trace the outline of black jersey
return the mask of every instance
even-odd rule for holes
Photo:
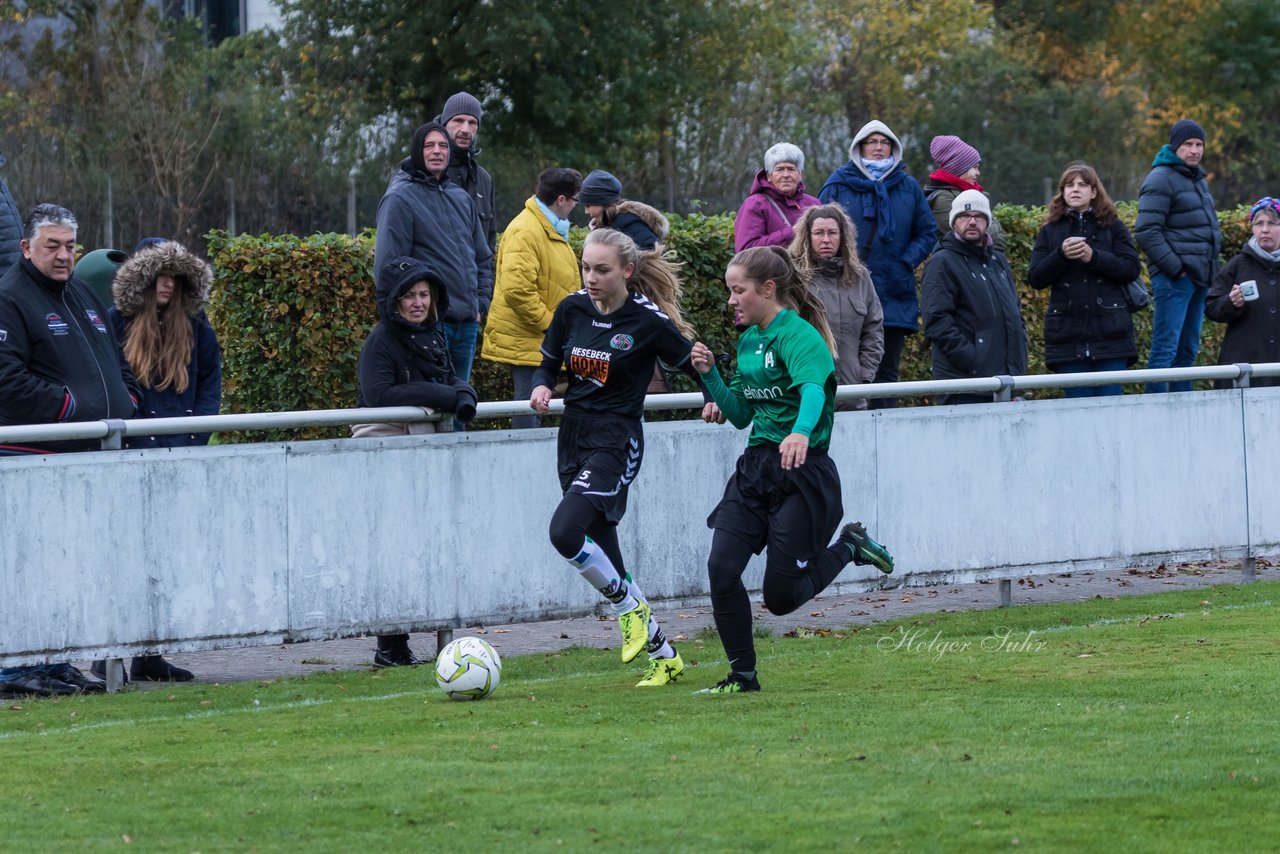
[[[569,383],[565,398],[566,411],[641,418],[647,386],[653,377],[655,359],[660,359],[671,368],[684,368],[688,373],[691,345],[657,304],[641,294],[632,292],[624,303],[610,314],[600,314],[584,289],[565,297],[557,307],[541,347],[543,359],[536,384],[547,384],[548,373],[552,385],[561,365],[568,367]]]

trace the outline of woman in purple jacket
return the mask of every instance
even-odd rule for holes
[[[740,208],[735,221],[735,250],[739,252],[750,247],[775,245],[787,247],[794,236],[793,227],[805,209],[819,205],[818,199],[805,193],[803,181],[804,154],[797,146],[786,142],[773,145],[764,156],[764,169],[757,172],[751,191]]]

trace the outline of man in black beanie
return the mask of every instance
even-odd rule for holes
[[[497,234],[493,180],[489,172],[479,165],[475,158],[478,133],[484,111],[478,99],[466,92],[459,92],[448,98],[440,115],[436,120],[445,127],[453,146],[447,173],[450,180],[464,189],[472,198],[491,252],[496,254],[496,238]]]
[[[1196,121],[1182,118],[1171,127],[1169,143],[1161,148],[1141,186],[1135,236],[1146,256],[1155,304],[1148,369],[1192,367],[1198,355],[1206,295],[1219,266],[1222,239],[1215,205],[1200,164],[1205,150],[1206,133]],[[1146,392],[1190,391],[1191,381],[1147,384]]]

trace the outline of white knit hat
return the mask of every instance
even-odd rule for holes
[[[950,226],[954,227],[954,221],[962,212],[974,212],[982,214],[989,224],[992,216],[989,201],[985,194],[976,190],[965,190],[957,195],[952,203],[948,221]]]

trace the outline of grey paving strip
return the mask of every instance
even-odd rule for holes
[[[832,630],[944,611],[994,609],[999,605],[996,581],[821,595],[791,615],[780,617],[769,614],[757,600],[753,602],[757,620],[776,635],[801,629]],[[198,684],[278,679],[329,671],[347,671],[371,668],[375,641],[370,637],[174,655],[169,659],[193,672]],[[1075,601],[1235,584],[1242,580],[1238,562],[1199,562],[1187,564],[1100,572],[1083,572],[1021,578],[1013,581],[1013,605]],[[551,653],[575,646],[614,648],[619,642],[613,616],[589,616],[580,618],[495,626],[476,626],[455,630],[454,637],[473,635],[487,639],[504,655]],[[713,625],[710,607],[672,608],[657,602],[653,613],[677,645]],[[413,634],[410,645],[421,658],[434,657],[436,638],[434,633]],[[1280,580],[1280,570],[1262,558],[1257,561],[1257,580]],[[139,683],[140,688],[161,687],[154,683]],[[90,662],[77,663],[87,671]]]

